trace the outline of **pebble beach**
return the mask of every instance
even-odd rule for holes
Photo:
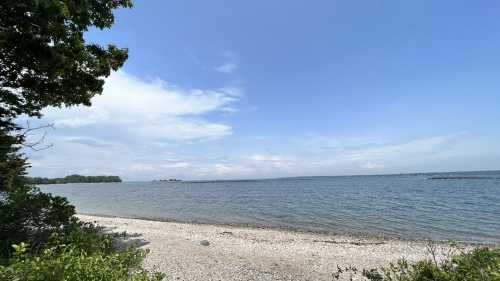
[[[128,232],[127,242],[150,251],[144,262],[144,268],[153,269],[163,272],[167,275],[166,280],[184,280],[197,281],[218,280],[222,281],[237,280],[334,280],[332,274],[337,271],[337,266],[341,267],[354,266],[358,269],[368,269],[383,266],[402,258],[413,261],[429,257],[426,241],[408,241],[395,239],[359,237],[342,235],[311,233],[272,229],[170,222],[126,218],[77,215],[82,220],[96,223],[113,232]],[[441,255],[447,252],[447,245],[439,245]],[[347,280],[352,276],[344,273],[340,278]],[[362,280],[356,275],[353,280]]]

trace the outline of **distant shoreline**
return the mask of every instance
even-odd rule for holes
[[[112,183],[123,182],[119,176],[108,175],[90,176],[86,176],[75,174],[71,175],[61,178],[54,178],[32,177],[25,177],[27,182],[30,184],[38,185],[55,184],[60,184],[83,183]]]
[[[145,182],[168,183],[207,183],[230,182],[250,182],[261,181],[284,180],[288,179],[295,180],[308,180],[318,178],[347,177],[367,177],[390,176],[423,176],[434,177],[431,175],[445,175],[449,175],[479,173],[483,173],[487,174],[492,173],[499,173],[500,169],[493,169],[491,170],[481,170],[475,171],[471,170],[463,171],[449,171],[427,172],[412,172],[380,174],[353,174],[331,175],[308,175],[300,176],[278,177],[256,178],[245,178],[223,179],[198,179],[192,180],[186,179],[175,181],[161,180],[142,180],[138,181],[134,180],[129,181],[125,180],[124,182]],[[465,179],[471,178],[467,176],[462,177],[458,176],[449,176],[450,178]],[[495,177],[482,177],[479,179],[495,179]]]
[[[113,183],[122,182],[127,183],[142,182],[165,183],[201,183],[236,182],[253,182],[260,181],[283,180],[289,179],[294,180],[308,180],[318,178],[345,177],[367,177],[390,176],[426,176],[430,179],[456,179],[460,180],[477,179],[497,179],[496,177],[480,176],[482,177],[470,176],[466,176],[467,174],[476,173],[483,173],[487,174],[494,173],[500,173],[500,169],[493,169],[491,170],[481,170],[475,171],[471,170],[463,171],[449,171],[427,172],[411,172],[379,174],[354,174],[332,175],[309,175],[299,176],[279,177],[257,178],[245,178],[223,179],[192,179],[194,180],[186,179],[181,180],[179,179],[155,180],[123,180],[117,176],[94,176],[97,177],[116,177],[117,181],[107,181]],[[105,181],[101,182],[75,182],[53,183],[45,183],[48,184],[80,183],[104,183]],[[46,179],[48,178],[34,177],[26,177],[29,179]],[[48,180],[65,179],[63,178],[55,178]],[[456,175],[465,175],[463,176],[454,176]]]
[[[105,184],[122,183],[126,183],[128,182],[120,182],[76,182],[58,183],[40,183],[32,184],[38,186],[55,185],[62,185],[79,184]]]

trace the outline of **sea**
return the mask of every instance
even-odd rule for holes
[[[155,182],[137,182],[47,185],[40,185],[42,191],[66,197],[75,205],[78,213],[172,221],[279,228],[301,231],[320,232],[355,235],[371,235],[413,240],[448,240],[477,243],[500,244],[500,171],[480,172],[400,174],[395,175],[301,177],[254,180]]]

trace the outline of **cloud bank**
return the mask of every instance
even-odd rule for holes
[[[34,176],[57,177],[75,173],[91,175],[109,174],[118,175],[127,180],[147,180],[163,178],[200,179],[223,179],[326,175],[367,174],[436,171],[445,167],[449,170],[471,170],[486,169],[499,165],[500,153],[496,142],[489,139],[479,139],[462,132],[400,140],[357,137],[311,135],[281,136],[279,132],[270,136],[233,134],[232,118],[223,118],[229,112],[237,112],[238,101],[244,96],[239,88],[196,89],[182,88],[161,80],[146,81],[122,71],[114,73],[106,80],[103,95],[94,97],[92,107],[50,108],[44,111],[43,123],[55,123],[56,131],[50,131],[47,140],[55,145],[47,151],[35,152],[27,151],[32,167],[29,171]]]
[[[229,125],[207,120],[207,114],[219,111],[232,111],[232,104],[242,97],[241,90],[234,88],[225,88],[204,90],[198,89],[185,89],[174,86],[160,80],[150,82],[141,80],[127,73],[121,71],[112,74],[106,81],[103,94],[92,98],[92,107],[79,106],[65,109],[51,108],[44,111],[45,120],[54,122],[57,128],[103,127],[113,131],[129,132],[146,140],[156,139],[177,140],[186,140],[218,138],[231,134],[232,130]]]

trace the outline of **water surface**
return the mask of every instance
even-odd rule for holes
[[[425,239],[496,243],[500,243],[500,172],[469,172],[457,174],[416,174],[400,175],[319,177],[242,181],[181,182],[132,182],[116,183],[49,185],[41,186],[42,190],[67,197],[80,213],[176,220],[190,222],[229,224],[246,224],[262,226],[281,227],[312,231],[324,231],[340,233],[355,233],[392,236],[407,239]],[[450,176],[460,178],[452,179],[442,179]]]

